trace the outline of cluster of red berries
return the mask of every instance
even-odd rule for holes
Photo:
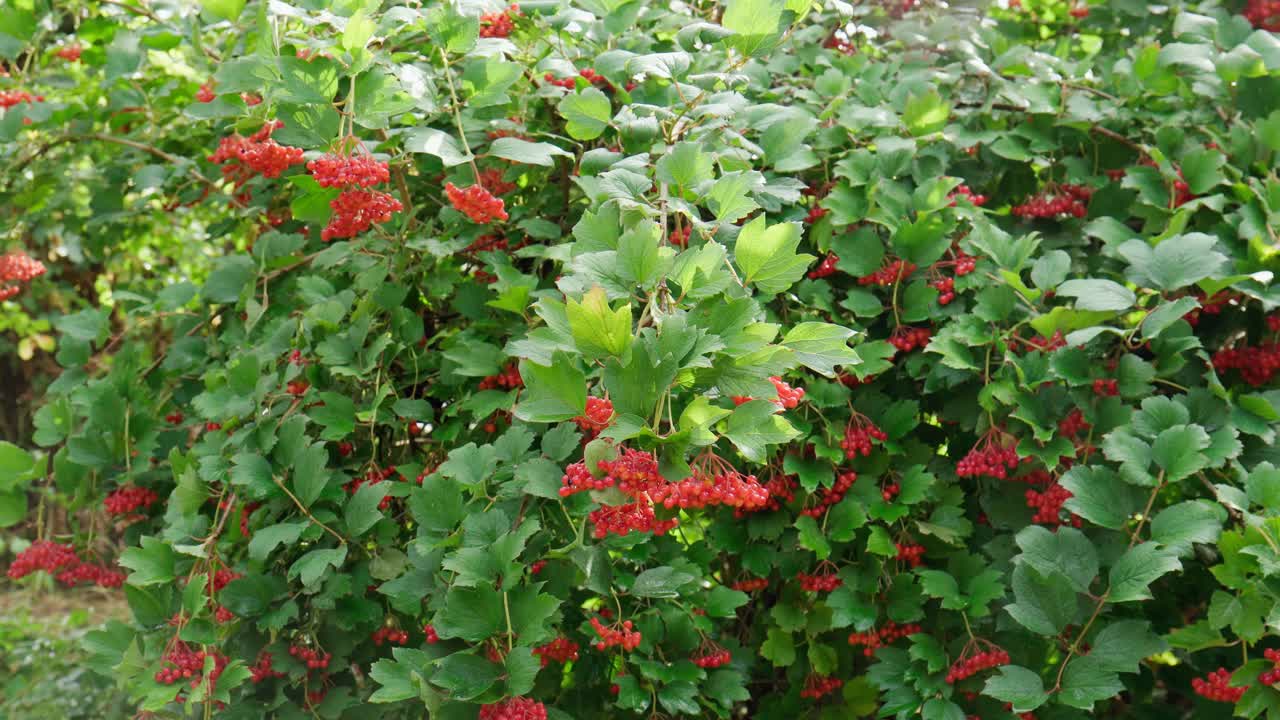
[[[585,414],[572,419],[575,424],[592,438],[602,430],[608,427],[613,418],[614,410],[612,402],[606,398],[587,397]]]
[[[832,487],[824,489],[821,496],[816,504],[802,509],[801,514],[816,518],[820,517],[830,507],[840,502],[858,478],[857,473],[853,471],[847,471],[838,474]]]
[[[285,677],[286,673],[274,670],[272,654],[264,650],[259,655],[255,663],[249,667],[252,683],[260,683],[269,679]]]
[[[61,544],[46,540],[38,540],[16,556],[7,571],[8,578],[17,580],[35,571],[43,571],[51,574],[66,567],[79,565],[81,561],[71,544]]]
[[[440,639],[436,630],[433,625],[427,624],[423,626],[424,639],[427,644],[436,644]]]
[[[1032,351],[1048,353],[1066,346],[1066,340],[1061,330],[1057,330],[1047,339],[1035,334],[1029,339],[1021,337],[1015,333],[1009,336],[1009,348],[1011,352],[1019,354]]]
[[[303,161],[303,149],[281,145],[271,138],[273,132],[283,126],[282,121],[266,122],[259,131],[248,137],[235,133],[220,140],[217,150],[207,158],[209,162],[222,165],[221,173],[238,188],[257,175],[267,178],[277,178],[288,168]]]
[[[597,465],[598,469],[614,482],[621,491],[633,497],[638,497],[667,483],[661,474],[657,460],[651,453],[624,447],[619,455],[611,460],[601,460]]]
[[[615,626],[605,626],[598,617],[592,617],[590,621],[592,627],[599,638],[594,644],[597,650],[603,651],[611,647],[618,647],[625,651],[630,651],[639,646],[642,638],[640,632],[633,629],[633,623],[629,619]]]
[[[201,84],[195,96],[196,100],[201,103],[211,103],[216,99],[216,95],[213,89],[214,85],[214,81],[210,80],[205,83]]]
[[[1237,300],[1236,295],[1229,291],[1221,291],[1209,297],[1197,289],[1193,295],[1199,303],[1198,307],[1186,313],[1183,317],[1192,327],[1197,327],[1202,315],[1210,315],[1217,316],[1221,314],[1225,308]]]
[[[403,209],[402,202],[386,192],[361,190],[346,190],[329,203],[333,213],[328,223],[321,233],[321,239],[326,242],[333,239],[352,238],[366,231],[374,225],[389,221],[395,213]]]
[[[932,336],[931,328],[919,327],[899,326],[891,335],[888,341],[899,352],[908,353],[915,349],[927,346]]]
[[[1212,360],[1216,372],[1223,374],[1229,370],[1237,370],[1244,382],[1256,387],[1269,383],[1274,375],[1280,368],[1280,343],[1267,343],[1259,346],[1245,346],[1237,348],[1224,348],[1214,353]]]
[[[1095,395],[1102,397],[1115,396],[1119,396],[1118,379],[1095,379],[1092,384],[1092,389]]]
[[[810,674],[807,678],[800,694],[802,698],[817,700],[841,688],[844,682],[839,678]]]
[[[110,570],[104,567],[84,563],[67,567],[56,575],[56,579],[64,586],[71,587],[82,583],[96,585],[100,587],[112,589],[122,587],[126,578],[124,573]]]
[[[596,490],[602,490],[613,486],[615,480],[607,475],[599,478],[594,477],[583,462],[577,462],[568,466],[562,478],[562,485],[559,489],[560,497],[567,497],[577,493]]]
[[[69,62],[75,62],[81,59],[82,53],[82,48],[77,42],[60,47],[55,53],[56,56]]]
[[[242,577],[241,574],[227,568],[223,567],[209,574],[209,586],[214,593],[218,592],[222,590],[231,582]]]
[[[286,392],[296,397],[300,397],[306,393],[310,386],[309,381],[299,378],[289,381],[286,385]]]
[[[336,188],[358,187],[367,188],[388,182],[390,178],[388,163],[377,160],[368,154],[361,153],[352,155],[326,154],[307,163],[307,170],[321,187]]]
[[[1090,13],[1089,7],[1084,4],[1079,5],[1074,5],[1070,8],[1069,13],[1073,18],[1079,19],[1083,19],[1088,17]]]
[[[1204,678],[1192,678],[1192,686],[1195,693],[1209,700],[1233,704],[1237,703],[1249,687],[1233,687],[1229,685],[1232,673],[1225,668],[1221,667],[1217,670],[1210,673]]]
[[[894,543],[897,551],[896,559],[907,563],[912,567],[916,567],[920,566],[925,549],[923,545],[916,544]]]
[[[1266,649],[1264,652],[1265,659],[1273,664],[1272,668],[1261,673],[1258,679],[1259,683],[1265,686],[1271,687],[1280,682],[1280,650],[1274,649]]]
[[[947,684],[954,684],[984,670],[1005,665],[1010,662],[1009,654],[1000,648],[978,652],[967,658],[959,660],[948,668],[946,679]]]
[[[886,286],[891,285],[911,275],[918,268],[915,264],[902,260],[893,260],[869,275],[859,277],[857,281],[859,285],[865,286],[869,285]]]
[[[0,256],[0,301],[8,300],[21,292],[23,286],[46,272],[46,267],[40,262],[32,258],[24,252],[13,252]]]
[[[682,248],[687,248],[691,234],[692,226],[685,226],[672,229],[668,234],[667,240],[671,245]]]
[[[486,224],[495,220],[506,221],[509,217],[505,210],[504,201],[496,197],[488,190],[479,184],[471,185],[464,189],[459,188],[450,182],[446,184],[445,190],[451,205],[457,210],[465,215],[472,221],[479,224]]]
[[[1093,193],[1093,189],[1083,185],[1063,184],[1054,189],[1047,190],[1033,197],[1026,202],[1015,206],[1010,210],[1013,215],[1026,218],[1053,218],[1061,216],[1073,216],[1080,219],[1087,215],[1087,205]]]
[[[887,441],[887,434],[864,416],[855,416],[845,428],[844,437],[840,442],[840,447],[844,450],[846,458],[853,459],[860,455],[865,457],[870,455],[872,448],[872,441],[883,442]]]
[[[566,663],[578,660],[580,645],[567,637],[558,637],[549,642],[532,649],[532,654],[539,657],[541,666],[546,667],[550,662]]]
[[[545,705],[530,698],[520,697],[482,706],[479,712],[479,720],[546,720],[547,714]]]
[[[756,592],[766,589],[769,585],[769,580],[766,578],[747,578],[736,581],[731,585],[731,589],[743,592]]]
[[[514,363],[510,363],[497,374],[483,378],[479,385],[479,390],[496,389],[511,389],[523,387],[524,383],[519,371],[518,366]]]
[[[1248,0],[1248,3],[1242,12],[1243,17],[1251,23],[1254,27],[1272,32],[1280,32],[1280,0]]]
[[[103,504],[108,514],[115,515],[124,515],[133,513],[140,509],[148,507],[159,499],[157,493],[150,489],[131,485],[126,485],[118,488],[107,495]]]
[[[776,389],[777,395],[774,401],[779,406],[784,409],[794,409],[805,396],[805,390],[802,388],[794,388],[790,386],[778,376],[771,376],[769,379]]]
[[[611,83],[603,76],[599,74],[591,68],[586,68],[579,71],[579,76],[591,84],[610,92],[614,89]],[[576,84],[576,78],[572,76],[558,80],[552,73],[549,72],[544,75],[544,80],[549,84],[566,89],[572,90]]]
[[[175,641],[171,648],[163,655],[165,666],[155,673],[154,680],[165,685],[171,685],[180,681],[190,680],[190,687],[195,688],[201,685],[204,665],[207,657],[214,658],[214,667],[210,672],[208,678],[210,685],[215,684],[218,677],[229,662],[229,658],[217,651],[207,652],[203,650],[194,650],[182,641]]]
[[[1080,409],[1076,408],[1066,415],[1058,424],[1059,432],[1066,437],[1073,438],[1083,433],[1087,433],[1092,427],[1085,419],[1083,413]]]
[[[545,568],[547,561],[542,559],[532,562],[529,568],[532,575],[537,575]]]
[[[20,90],[13,89],[9,90],[0,90],[0,108],[7,110],[19,104],[25,103],[30,104],[36,102],[43,102],[45,98],[41,95],[31,95],[30,93]]]
[[[881,494],[882,498],[885,502],[891,502],[900,494],[901,490],[900,483],[893,481],[883,485]]]
[[[989,199],[986,195],[980,194],[976,194],[966,185],[961,184],[948,196],[951,206],[955,206],[959,199],[963,198],[973,205],[980,207],[985,205]]]
[[[603,506],[589,513],[588,520],[593,524],[593,536],[601,540],[611,533],[624,536],[632,532],[651,533],[659,536],[664,535],[678,524],[678,519],[657,520],[652,503],[644,502],[637,502],[619,506]]]
[[[957,464],[956,472],[959,477],[973,477],[986,476],[1003,480],[1008,478],[1010,472],[1018,467],[1020,460],[1014,447],[1004,445],[1006,436],[1002,433],[997,432],[990,434],[971,449]]]
[[[816,267],[808,272],[807,277],[816,280],[830,276],[836,272],[836,266],[840,259],[834,252],[828,252],[826,256],[822,259]]]
[[[403,646],[408,644],[409,638],[408,632],[402,629],[393,628],[384,626],[374,631],[372,635],[372,640],[375,646],[381,646],[384,642],[390,645],[398,645]]]
[[[479,36],[483,38],[508,38],[514,29],[513,17],[520,14],[519,6],[513,3],[508,9],[481,14],[480,21]]]
[[[721,667],[730,663],[732,659],[731,653],[726,649],[714,643],[709,643],[695,653],[691,659],[694,664],[703,669],[712,669]]]
[[[309,669],[327,669],[332,659],[332,654],[322,652],[316,649],[305,646],[295,645],[291,645],[289,649],[289,654],[303,664]]]
[[[888,621],[886,625],[863,632],[853,632],[848,639],[848,643],[853,647],[864,646],[863,654],[867,657],[872,657],[877,649],[890,644],[902,638],[921,632],[922,628],[919,624],[911,624],[899,625],[892,621]]]
[[[839,30],[833,30],[832,32],[823,43],[822,47],[829,49],[835,50],[845,55],[852,55],[856,53],[856,46],[849,38],[841,34]]]
[[[505,181],[503,171],[496,168],[491,168],[480,171],[477,180],[477,184],[487,189],[494,195],[502,195],[514,190],[518,187],[517,183]]]
[[[954,279],[949,277],[941,277],[929,283],[930,286],[936,289],[939,293],[938,301],[940,305],[947,305],[955,299],[954,284]]]
[[[746,475],[735,470],[707,476],[698,475],[673,483],[668,483],[651,488],[648,493],[653,502],[660,503],[667,508],[697,509],[721,505],[749,511],[763,507],[769,501],[769,490],[759,483],[754,475]]]
[[[1065,522],[1061,518],[1063,504],[1073,496],[1071,492],[1061,485],[1055,482],[1047,487],[1042,493],[1029,488],[1025,494],[1027,506],[1035,511],[1031,522],[1039,524],[1057,527]],[[1074,527],[1081,528],[1081,519],[1072,513],[1069,522]]]
[[[796,576],[803,590],[810,592],[831,592],[837,589],[843,585],[843,580],[835,572],[820,572],[813,574],[799,572]]]
[[[360,488],[366,485],[375,485],[387,480],[399,473],[394,467],[379,468],[374,466],[363,475],[354,478],[344,485],[344,489],[350,494],[354,495]],[[386,510],[391,504],[392,496],[386,495],[380,501],[378,506],[379,510]]]

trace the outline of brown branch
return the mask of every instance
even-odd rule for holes
[[[1144,155],[1146,154],[1145,148],[1139,144],[1116,132],[1102,126],[1096,124],[1090,127],[1090,131],[1121,143],[1131,148]]]

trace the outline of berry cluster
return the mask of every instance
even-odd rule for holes
[[[272,654],[264,650],[259,655],[255,663],[249,668],[251,675],[251,681],[256,684],[271,679],[285,677],[285,673],[275,670],[273,664]]]
[[[51,574],[66,567],[79,565],[81,561],[73,547],[68,544],[61,544],[46,540],[37,540],[15,557],[7,571],[7,576],[11,579],[19,579],[33,572],[42,571]]]
[[[8,300],[21,292],[23,285],[46,273],[46,266],[22,252],[13,252],[5,255],[0,255],[0,301]]]
[[[56,56],[68,62],[76,62],[82,57],[82,48],[77,42],[60,47],[55,53]]]
[[[803,590],[810,592],[831,592],[837,589],[843,585],[843,580],[835,572],[819,572],[812,574],[798,572],[797,577]]]
[[[645,502],[637,502],[620,506],[603,506],[589,513],[588,520],[593,524],[593,536],[601,540],[609,534],[626,535],[633,531],[663,536],[678,524],[678,519],[660,520],[656,518],[652,504]]]
[[[863,654],[867,657],[872,657],[877,649],[890,644],[902,638],[921,632],[921,626],[915,623],[900,625],[892,621],[888,621],[886,625],[863,632],[853,632],[848,639],[849,644],[855,647],[864,646]]]
[[[899,326],[891,335],[888,341],[900,352],[907,353],[915,349],[925,347],[930,341],[932,334],[931,328],[921,327]]]
[[[1054,189],[1049,189],[1012,208],[1011,213],[1015,216],[1026,218],[1053,218],[1064,216],[1085,217],[1087,213],[1087,205],[1093,193],[1093,189],[1082,185],[1063,184]]]
[[[1065,337],[1059,329],[1046,339],[1037,335],[1027,339],[1015,334],[1009,336],[1009,347],[1011,352],[1020,354],[1024,352],[1036,351],[1047,353],[1066,346]]]
[[[610,92],[614,89],[611,83],[603,76],[597,73],[591,68],[587,68],[579,71],[579,76],[591,84],[598,86],[605,90]],[[548,84],[570,90],[574,89],[576,85],[576,79],[573,75],[562,79],[558,79],[551,73],[549,72],[544,75],[544,79]]]
[[[1074,495],[1068,490],[1056,482],[1048,486],[1042,493],[1031,489],[1026,490],[1026,506],[1036,511],[1031,519],[1034,523],[1056,527],[1064,523],[1062,519],[1062,505]],[[1071,513],[1069,522],[1073,527],[1081,528],[1081,518]]]
[[[481,15],[480,20],[479,37],[486,38],[508,38],[514,29],[513,17],[520,14],[519,5],[513,4],[503,11],[485,13]]]
[[[354,478],[344,485],[344,489],[350,494],[354,495],[363,485],[376,485],[397,475],[397,470],[393,467],[380,468],[373,466],[364,475]],[[378,506],[380,510],[385,510],[389,507],[393,496],[387,495],[381,499]]]
[[[474,222],[480,224],[486,224],[495,220],[506,221],[509,217],[504,208],[504,201],[496,197],[488,190],[479,184],[472,185],[464,189],[460,189],[450,182],[446,184],[445,190],[451,205]]]
[[[207,680],[211,686],[215,684],[218,677],[229,662],[229,658],[217,651],[207,652],[203,650],[194,650],[184,642],[176,640],[163,657],[164,666],[154,675],[155,681],[165,685],[171,685],[181,681],[190,680],[190,687],[194,689],[201,684],[206,657],[213,657],[215,667],[209,672]]]
[[[666,480],[661,473],[656,458],[650,453],[624,447],[616,458],[609,460],[602,460],[596,465],[621,491],[633,497],[639,497],[666,484]]]
[[[562,485],[559,489],[560,497],[567,497],[580,492],[606,489],[614,485],[614,479],[606,475],[599,478],[594,477],[583,462],[577,462],[568,466],[562,478]]]
[[[108,494],[103,503],[108,514],[115,515],[126,515],[148,507],[159,499],[157,493],[150,489],[131,485],[126,485],[120,487]]]
[[[479,712],[479,720],[546,720],[547,714],[545,705],[530,698],[520,697],[510,699],[500,702],[482,706]]]
[[[817,266],[808,272],[807,277],[816,280],[830,276],[836,272],[836,266],[840,259],[834,252],[828,252],[826,256],[821,260]]]
[[[1011,438],[1000,430],[994,428],[968,452],[957,464],[956,472],[959,477],[973,477],[986,476],[1003,480],[1009,478],[1009,471],[1017,469],[1020,461]]]
[[[940,305],[948,305],[955,299],[954,284],[954,279],[949,277],[941,277],[929,283],[929,286],[938,290],[939,294],[938,301]]]
[[[1233,704],[1237,703],[1249,687],[1233,687],[1229,685],[1232,673],[1225,668],[1221,667],[1217,670],[1210,673],[1204,678],[1192,678],[1192,686],[1195,693],[1209,700]]]
[[[1083,413],[1080,409],[1076,408],[1066,415],[1058,424],[1059,431],[1064,437],[1073,438],[1083,433],[1087,433],[1091,429],[1092,425],[1085,420]]]
[[[813,224],[817,222],[827,215],[830,211],[822,207],[815,205],[808,212],[803,221],[806,224]]]
[[[705,643],[691,658],[692,662],[699,667],[705,669],[712,669],[721,667],[730,663],[732,659],[731,653],[726,649],[714,643]]]
[[[200,85],[195,97],[196,100],[201,103],[211,103],[216,99],[216,95],[213,90],[214,82],[212,80]]]
[[[613,418],[614,411],[612,402],[605,398],[587,397],[585,414],[574,418],[573,422],[592,439],[601,431],[608,427]]]
[[[20,104],[25,103],[30,104],[36,102],[44,102],[44,97],[40,95],[34,96],[27,92],[19,90],[14,89],[10,90],[0,90],[0,109],[8,109]]]
[[[832,32],[823,43],[822,47],[829,49],[835,50],[845,55],[852,55],[856,53],[856,46],[850,39],[837,29]]]
[[[388,163],[376,160],[370,155],[361,153],[353,155],[327,154],[307,162],[307,170],[321,187],[334,188],[346,188],[352,186],[366,188],[389,182],[390,176]]]
[[[296,397],[299,397],[305,394],[310,387],[309,382],[304,379],[299,378],[294,380],[289,381],[286,385],[286,392]]]
[[[816,518],[820,517],[830,507],[840,502],[857,479],[857,472],[847,471],[838,474],[832,487],[823,490],[817,504],[803,508],[801,514]]]
[[[1280,650],[1274,649],[1266,649],[1264,652],[1265,659],[1273,664],[1272,668],[1261,673],[1258,679],[1260,684],[1270,687],[1276,685],[1280,680]]]
[[[112,589],[122,587],[126,578],[124,573],[110,570],[104,567],[87,564],[79,564],[67,567],[56,575],[56,579],[64,586],[71,587],[83,583],[96,585],[100,587]]]
[[[763,507],[769,501],[769,491],[752,475],[745,476],[734,469],[707,476],[696,472],[694,476],[675,483],[668,483],[654,487],[647,492],[654,503],[660,503],[667,508],[697,509],[722,505],[750,511]]]
[[[883,485],[881,494],[882,498],[885,502],[891,502],[900,494],[901,490],[900,484],[894,480]]]
[[[1102,397],[1115,396],[1119,396],[1118,379],[1097,379],[1093,381],[1092,388],[1095,395]]]
[[[333,239],[350,238],[364,232],[374,225],[389,221],[395,213],[403,209],[402,203],[392,195],[379,191],[355,190],[346,190],[329,203],[333,212],[328,223],[321,233],[321,239],[326,242]]]
[[[773,401],[783,409],[794,409],[805,396],[805,390],[802,388],[792,388],[778,376],[771,376],[769,379],[775,387],[777,393],[777,398]]]
[[[532,649],[532,654],[538,657],[543,667],[554,661],[562,664],[577,660],[579,656],[579,644],[566,637],[559,637],[549,642]]]
[[[947,684],[954,684],[984,670],[1005,665],[1011,662],[1008,653],[998,647],[993,649],[978,652],[967,658],[959,660],[948,668],[946,679]]]
[[[478,389],[482,390],[493,389],[511,389],[523,387],[524,383],[519,371],[517,364],[513,362],[509,364],[498,373],[484,378],[480,382]]]
[[[1248,0],[1248,4],[1242,12],[1243,17],[1251,23],[1254,27],[1272,32],[1280,32],[1280,0]]]
[[[487,189],[495,195],[502,195],[514,190],[518,187],[517,183],[505,181],[503,171],[495,168],[489,168],[479,172],[477,184]]]
[[[920,566],[925,549],[923,545],[916,544],[894,543],[897,551],[896,559],[900,561],[905,562],[914,568]]]
[[[217,150],[207,158],[209,162],[221,165],[221,174],[239,188],[257,175],[267,178],[277,178],[288,168],[303,161],[303,149],[280,145],[269,136],[283,125],[282,121],[266,122],[260,130],[247,138],[236,133],[221,139]]]
[[[766,589],[769,585],[769,580],[766,578],[746,578],[735,582],[731,585],[731,589],[743,592],[756,592]]]
[[[1256,387],[1269,383],[1274,375],[1280,368],[1280,343],[1267,343],[1259,346],[1245,346],[1237,348],[1224,348],[1214,353],[1212,357],[1214,368],[1219,374],[1224,374],[1229,370],[1237,370],[1244,382]]]
[[[597,650],[603,651],[611,647],[619,647],[624,651],[630,651],[638,647],[642,639],[639,631],[634,630],[632,621],[628,620],[614,626],[605,626],[598,617],[591,617],[590,624],[599,638],[594,644]]]
[[[891,285],[910,276],[918,268],[915,264],[902,260],[893,260],[869,275],[859,277],[857,281],[859,285],[871,285],[886,286]]]
[[[865,457],[870,455],[872,448],[872,441],[883,442],[887,441],[887,434],[872,422],[864,416],[855,414],[846,427],[843,438],[840,442],[840,446],[844,451],[847,459],[854,459],[859,455]]]
[[[289,654],[297,660],[305,665],[308,669],[327,669],[332,659],[332,653],[323,653],[316,649],[305,646],[295,645],[291,645],[289,649]]]
[[[810,674],[807,678],[800,694],[802,698],[811,699],[816,700],[841,688],[844,682],[839,678]]]
[[[988,196],[981,194],[976,194],[966,185],[961,184],[948,196],[951,206],[955,206],[959,199],[963,198],[973,205],[980,207],[985,205],[988,200]]]
[[[537,575],[545,568],[547,561],[542,559],[532,562],[529,568],[532,575]]]
[[[683,227],[676,227],[669,232],[667,240],[672,245],[683,249],[687,247],[691,236],[691,226],[685,226]]]
[[[374,631],[371,638],[375,646],[381,646],[384,642],[390,645],[398,645],[403,646],[408,644],[409,638],[408,632],[402,629],[393,628],[384,626]]]

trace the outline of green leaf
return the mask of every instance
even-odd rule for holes
[[[1041,525],[1030,525],[1018,533],[1015,540],[1022,553],[1016,561],[1028,564],[1043,575],[1057,574],[1067,579],[1076,592],[1087,592],[1099,569],[1097,554],[1091,541],[1079,530],[1069,527],[1062,527],[1053,532]],[[1090,470],[1084,466],[1076,466],[1080,470]]]
[[[1074,619],[1077,607],[1077,594],[1068,579],[1060,574],[1044,575],[1026,564],[1020,564],[1014,568],[1012,588],[1017,602],[1006,606],[1006,611],[1020,624],[1033,632],[1046,636],[1056,636]]]
[[[983,689],[984,694],[1006,703],[1011,703],[1015,712],[1030,712],[1041,706],[1049,698],[1039,675],[1024,667],[1013,665],[1005,665],[998,668],[998,675],[988,678]]]
[[[788,331],[781,344],[791,349],[800,363],[806,367],[828,377],[834,377],[836,365],[846,366],[854,365],[859,362],[858,355],[848,345],[849,339],[856,335],[855,331],[832,324],[813,322],[803,322]]]
[[[371,483],[360,486],[347,502],[344,509],[344,522],[350,535],[358,538],[374,526],[383,516],[379,509],[379,505],[387,492],[382,483]]]
[[[415,683],[415,674],[413,669],[408,666],[389,659],[381,659],[374,662],[369,671],[369,676],[378,683],[379,687],[369,698],[370,703],[391,703],[418,697],[419,693]]]
[[[1165,429],[1157,436],[1151,447],[1152,460],[1165,471],[1166,480],[1171,482],[1180,480],[1194,474],[1208,465],[1208,459],[1201,451],[1209,447],[1210,439],[1206,432],[1199,425],[1180,425]]]
[[[1075,306],[1077,310],[1096,311],[1114,311],[1125,310],[1131,307],[1136,299],[1132,291],[1113,281],[1098,279],[1079,279],[1066,281],[1057,287],[1056,294],[1077,299]]]
[[[576,140],[591,140],[600,136],[608,126],[612,112],[610,101],[602,91],[592,87],[579,92],[566,95],[558,105],[558,110],[566,120],[566,132]]]
[[[760,183],[757,175],[744,172],[733,172],[725,174],[714,183],[707,194],[707,202],[714,213],[717,221],[734,223],[760,206],[750,197],[750,191]]]
[[[429,127],[411,129],[404,137],[404,147],[407,152],[429,154],[439,158],[446,168],[464,164],[472,160],[472,156],[468,155],[459,142],[449,133]]]
[[[610,356],[621,357],[632,342],[632,319],[630,303],[625,303],[616,309],[610,308],[605,290],[595,285],[579,302],[569,298],[565,304],[570,329],[578,350],[589,359],[597,359]]]
[[[355,430],[356,414],[354,403],[348,396],[333,392],[323,392],[318,395],[323,405],[307,409],[311,419],[325,428],[321,437],[328,440],[337,440],[345,437]]]
[[[795,647],[792,635],[778,628],[774,627],[768,629],[766,639],[760,648],[761,656],[770,661],[776,667],[787,667],[793,664],[796,658]]]
[[[174,581],[177,556],[170,544],[156,537],[145,536],[140,539],[140,547],[132,547],[125,550],[118,561],[119,565],[134,571],[129,574],[127,582],[136,587],[170,583]]]
[[[514,410],[516,417],[527,422],[547,423],[564,421],[585,414],[587,391],[585,375],[566,353],[557,351],[553,356],[552,366],[547,367],[525,360],[520,361],[520,374],[526,385],[526,392]],[[629,312],[626,318],[628,330],[630,325]]]
[[[903,121],[910,133],[917,137],[940,131],[947,124],[950,114],[950,105],[944,101],[938,93],[932,89],[925,93],[911,96],[903,111]]]
[[[1161,638],[1153,633],[1146,621],[1134,620],[1119,620],[1108,625],[1095,635],[1092,641],[1089,656],[1100,670],[1129,673],[1138,671],[1138,665],[1144,658],[1164,652],[1168,646]]]
[[[1216,543],[1227,516],[1226,512],[1221,505],[1205,500],[1190,500],[1168,507],[1158,513],[1151,521],[1151,540],[1161,543],[1180,556],[1185,556],[1191,553],[1193,543],[1212,544]]]
[[[776,413],[778,407],[768,400],[753,400],[736,408],[726,422],[724,434],[747,459],[758,462],[763,461],[766,446],[785,443],[801,434],[785,419]]]
[[[701,183],[713,179],[714,159],[709,153],[703,153],[701,143],[687,142],[679,142],[657,161],[656,166],[657,178],[679,188],[693,188]]]
[[[531,142],[512,137],[503,137],[497,139],[490,145],[489,154],[493,156],[519,163],[546,166],[554,166],[554,157],[559,156],[573,158],[573,154],[555,145],[544,142]]]
[[[639,597],[668,598],[674,598],[679,596],[679,589],[696,579],[693,575],[679,571],[667,566],[646,570],[636,577],[630,592]]]
[[[802,277],[815,257],[795,252],[800,240],[800,226],[796,223],[782,223],[768,227],[763,216],[759,216],[744,226],[739,234],[734,250],[736,262],[742,271],[743,284],[753,284],[761,292],[767,295],[775,295],[785,290]]]
[[[279,545],[292,546],[307,527],[307,523],[298,523],[282,523],[261,528],[254,531],[248,546],[249,556],[257,562],[264,562]]]
[[[31,478],[36,470],[36,460],[31,454],[13,444],[6,442],[0,442],[0,491],[9,491],[17,488]]]
[[[817,522],[813,517],[805,515],[798,518],[796,522],[796,527],[799,533],[799,540],[801,547],[814,552],[819,560],[825,560],[831,554],[831,548]]]
[[[335,568],[341,567],[347,556],[347,548],[344,544],[336,548],[328,549],[314,549],[302,556],[289,567],[288,576],[290,580],[301,579],[303,585],[309,588],[313,587],[323,578],[330,567]]]
[[[1124,686],[1115,672],[1108,670],[1090,655],[1071,659],[1066,668],[1058,698],[1063,704],[1084,710],[1090,710],[1097,701],[1107,699],[1115,696],[1124,690]]]
[[[322,443],[314,443],[299,452],[292,473],[292,483],[295,494],[304,507],[310,507],[323,493],[329,482],[330,474],[326,466],[328,461],[328,452]],[[271,480],[269,467],[267,467],[267,481]]]
[[[1154,542],[1146,542],[1131,548],[1120,558],[1110,571],[1110,588],[1108,592],[1108,600],[1114,603],[1138,601],[1151,599],[1149,585],[1160,577],[1169,572],[1181,569],[1182,565],[1175,555]]]
[[[437,661],[437,670],[431,677],[432,683],[448,691],[454,697],[460,700],[470,700],[479,696],[495,684],[501,676],[502,667],[467,651],[455,653]]]
[[[474,643],[483,641],[505,630],[505,616],[501,594],[491,587],[453,587],[447,592],[443,609],[436,615],[434,626],[441,638],[457,638]]]
[[[1118,250],[1131,264],[1129,275],[1134,281],[1146,286],[1168,291],[1182,288],[1215,274],[1227,264],[1227,257],[1215,250],[1217,239],[1209,235],[1197,233],[1172,236],[1152,248],[1147,242],[1137,239],[1126,242]]]
[[[728,0],[721,21],[721,26],[735,33],[724,39],[725,44],[748,56],[761,54],[774,47],[786,28],[785,12],[786,4],[783,0]]]
[[[201,0],[200,4],[204,12],[215,18],[232,22],[236,21],[240,16],[246,4],[246,0]]]

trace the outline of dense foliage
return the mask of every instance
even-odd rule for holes
[[[1280,240],[1280,40],[1274,3],[1025,0],[1002,3],[569,0],[523,3],[233,0],[28,2],[0,9],[0,157],[7,257],[0,264],[0,327],[18,357],[57,364],[28,436],[0,447],[0,525],[24,524],[33,541],[7,568],[15,585],[98,585],[124,594],[134,618],[88,635],[89,667],[114,680],[149,717],[303,718],[920,717],[924,720],[1280,716],[1280,459],[1277,452],[1280,297],[1269,284]]]

